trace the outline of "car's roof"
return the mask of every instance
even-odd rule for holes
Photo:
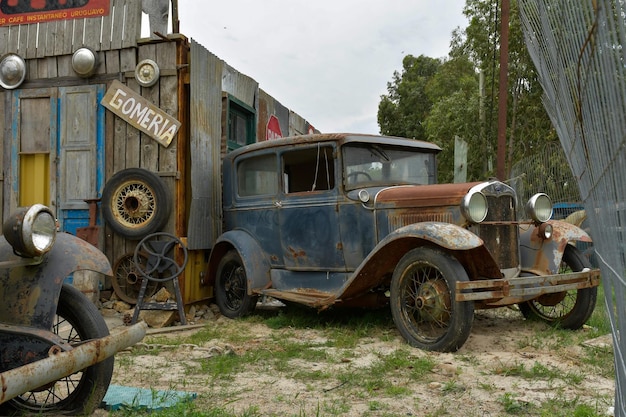
[[[347,143],[385,144],[390,145],[409,147],[426,150],[432,152],[437,152],[442,151],[440,147],[432,143],[424,141],[391,136],[385,136],[365,134],[343,133],[326,133],[322,134],[314,134],[297,136],[268,140],[251,144],[237,149],[226,155],[230,158],[234,158],[238,155],[263,149],[269,149],[277,147],[312,144],[327,142],[337,142],[341,145]]]

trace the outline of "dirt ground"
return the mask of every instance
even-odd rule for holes
[[[117,355],[113,384],[164,390],[183,390],[197,393],[196,404],[202,409],[204,405],[223,408],[241,415],[252,406],[262,416],[428,416],[451,415],[475,416],[534,415],[529,405],[537,406],[547,401],[569,401],[591,405],[601,414],[611,415],[615,385],[614,380],[603,376],[582,361],[589,355],[587,343],[558,346],[555,341],[537,339],[535,323],[526,322],[516,310],[502,309],[476,312],[472,332],[466,344],[456,353],[431,353],[409,347],[399,334],[386,340],[364,337],[345,361],[341,349],[324,347],[328,354],[339,359],[331,362],[306,362],[296,359],[288,367],[328,372],[329,376],[338,371],[363,369],[370,366],[379,358],[400,349],[415,358],[428,357],[436,364],[426,379],[414,380],[400,373],[389,383],[408,388],[409,394],[397,396],[378,392],[362,393],[341,384],[337,379],[327,378],[304,382],[292,378],[291,374],[258,364],[230,378],[221,379],[217,384],[201,371],[200,361],[217,355],[232,354],[240,355],[248,350],[257,349],[263,339],[282,330],[272,330],[263,324],[242,322],[247,331],[258,337],[239,343],[227,343],[218,339],[199,345],[181,345],[174,348],[159,347],[159,356],[126,351]],[[531,378],[514,374],[511,369],[532,369],[538,365],[551,370],[561,370],[563,375],[584,375],[573,384],[568,378]],[[297,329],[295,339],[324,345],[324,335],[320,330]],[[165,337],[181,337],[199,331],[192,327],[164,333]],[[602,345],[611,342],[609,336],[589,342]],[[229,319],[221,317],[208,325],[218,326]],[[293,338],[294,329],[289,329],[289,337]],[[149,338],[144,348],[150,348]]]

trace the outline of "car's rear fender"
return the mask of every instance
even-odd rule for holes
[[[389,281],[395,267],[405,253],[416,247],[423,246],[437,247],[446,252],[453,254],[466,269],[470,277],[490,277],[497,278],[501,277],[501,272],[486,248],[481,238],[469,231],[453,224],[438,222],[422,222],[408,225],[397,229],[384,238],[368,255],[343,287],[338,297],[345,300],[362,295],[372,289]]]
[[[522,267],[522,271],[536,275],[548,275],[557,273],[567,244],[578,241],[585,242],[592,242],[591,237],[582,229],[574,225],[567,222],[555,220],[546,222],[552,226],[552,235],[550,239],[543,239],[539,232],[539,228],[533,224],[524,224],[520,225],[520,250]]]
[[[217,272],[217,268],[221,259],[229,250],[234,249],[238,252],[243,264],[248,282],[248,293],[251,294],[253,289],[265,288],[270,282],[270,263],[258,242],[248,233],[242,230],[231,230],[221,235],[216,242],[211,252],[209,260],[207,274],[209,278],[208,284],[212,286],[214,285]]]

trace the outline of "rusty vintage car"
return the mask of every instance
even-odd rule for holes
[[[112,378],[115,352],[139,342],[146,333],[146,323],[140,323],[110,335],[108,327],[97,308],[86,295],[70,284],[67,279],[74,271],[87,270],[112,275],[111,266],[103,253],[83,240],[69,234],[57,232],[55,217],[50,209],[40,204],[18,209],[4,221],[0,242],[0,349],[0,415],[88,415],[100,405]]]
[[[216,302],[224,315],[233,318],[252,313],[260,296],[269,296],[282,301],[301,304],[321,310],[336,306],[383,306],[388,304],[397,328],[410,345],[426,350],[457,351],[470,335],[475,310],[518,304],[524,316],[538,318],[567,329],[578,329],[588,320],[595,306],[600,272],[590,268],[587,259],[570,243],[591,240],[583,230],[565,222],[551,220],[552,208],[549,196],[537,192],[525,205],[527,220],[518,220],[516,191],[504,182],[495,180],[458,184],[437,184],[436,157],[441,148],[433,144],[417,140],[356,134],[322,134],[280,139],[249,145],[227,154],[223,162],[223,205],[224,231],[215,244],[209,260],[209,276],[213,277]]]

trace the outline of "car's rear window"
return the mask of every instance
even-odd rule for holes
[[[276,154],[267,154],[241,160],[237,166],[237,177],[238,195],[243,197],[265,195],[276,195],[278,188],[278,178]]]

